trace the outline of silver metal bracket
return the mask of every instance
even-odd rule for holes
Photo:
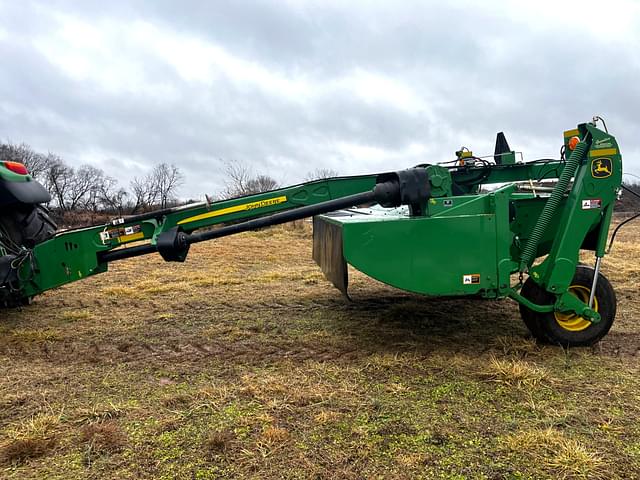
[[[591,309],[593,306],[593,302],[595,297],[595,293],[597,285],[602,257],[596,257],[596,260],[594,270],[594,276],[590,292],[588,305]]]

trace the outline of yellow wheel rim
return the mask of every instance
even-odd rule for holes
[[[576,332],[584,330],[591,326],[591,322],[588,320],[574,313],[570,313],[554,312],[555,318],[558,324],[564,329],[568,331]],[[590,294],[590,288],[580,285],[573,285],[569,287],[569,292],[576,296],[585,303],[588,303]],[[594,296],[593,309],[598,312],[598,301],[596,297]]]

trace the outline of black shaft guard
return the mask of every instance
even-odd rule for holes
[[[160,234],[157,239],[157,250],[165,261],[170,262],[185,262],[190,246],[187,240],[187,235],[175,227]]]

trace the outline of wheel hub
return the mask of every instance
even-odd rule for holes
[[[553,312],[557,322],[563,329],[574,332],[583,331],[593,324],[592,322],[585,318],[574,313]],[[590,289],[581,285],[573,285],[569,287],[569,292],[585,303],[589,302]],[[598,311],[598,303],[597,298],[594,297],[593,310]]]

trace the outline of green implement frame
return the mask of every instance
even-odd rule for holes
[[[478,295],[488,298],[510,297],[518,302],[527,325],[540,340],[579,345],[593,343],[606,333],[615,315],[615,297],[612,292],[597,293],[610,284],[598,273],[622,176],[621,155],[615,138],[590,122],[564,133],[564,146],[569,158],[521,163],[499,134],[493,163],[461,151],[454,166],[422,165],[404,171],[370,175],[325,179],[240,198],[194,204],[114,220],[107,224],[61,232],[25,251],[12,282],[1,287],[6,295],[28,298],[55,287],[107,271],[109,262],[156,252],[168,261],[185,261],[190,244],[314,215],[314,257],[330,280],[346,295],[348,286],[347,264],[385,283],[409,291],[435,296]],[[578,264],[580,250],[595,251],[596,268],[586,275]],[[551,188],[535,191],[540,180],[557,179]],[[521,191],[521,182],[530,182],[528,192]],[[613,307],[608,307],[606,299],[613,295]]]

